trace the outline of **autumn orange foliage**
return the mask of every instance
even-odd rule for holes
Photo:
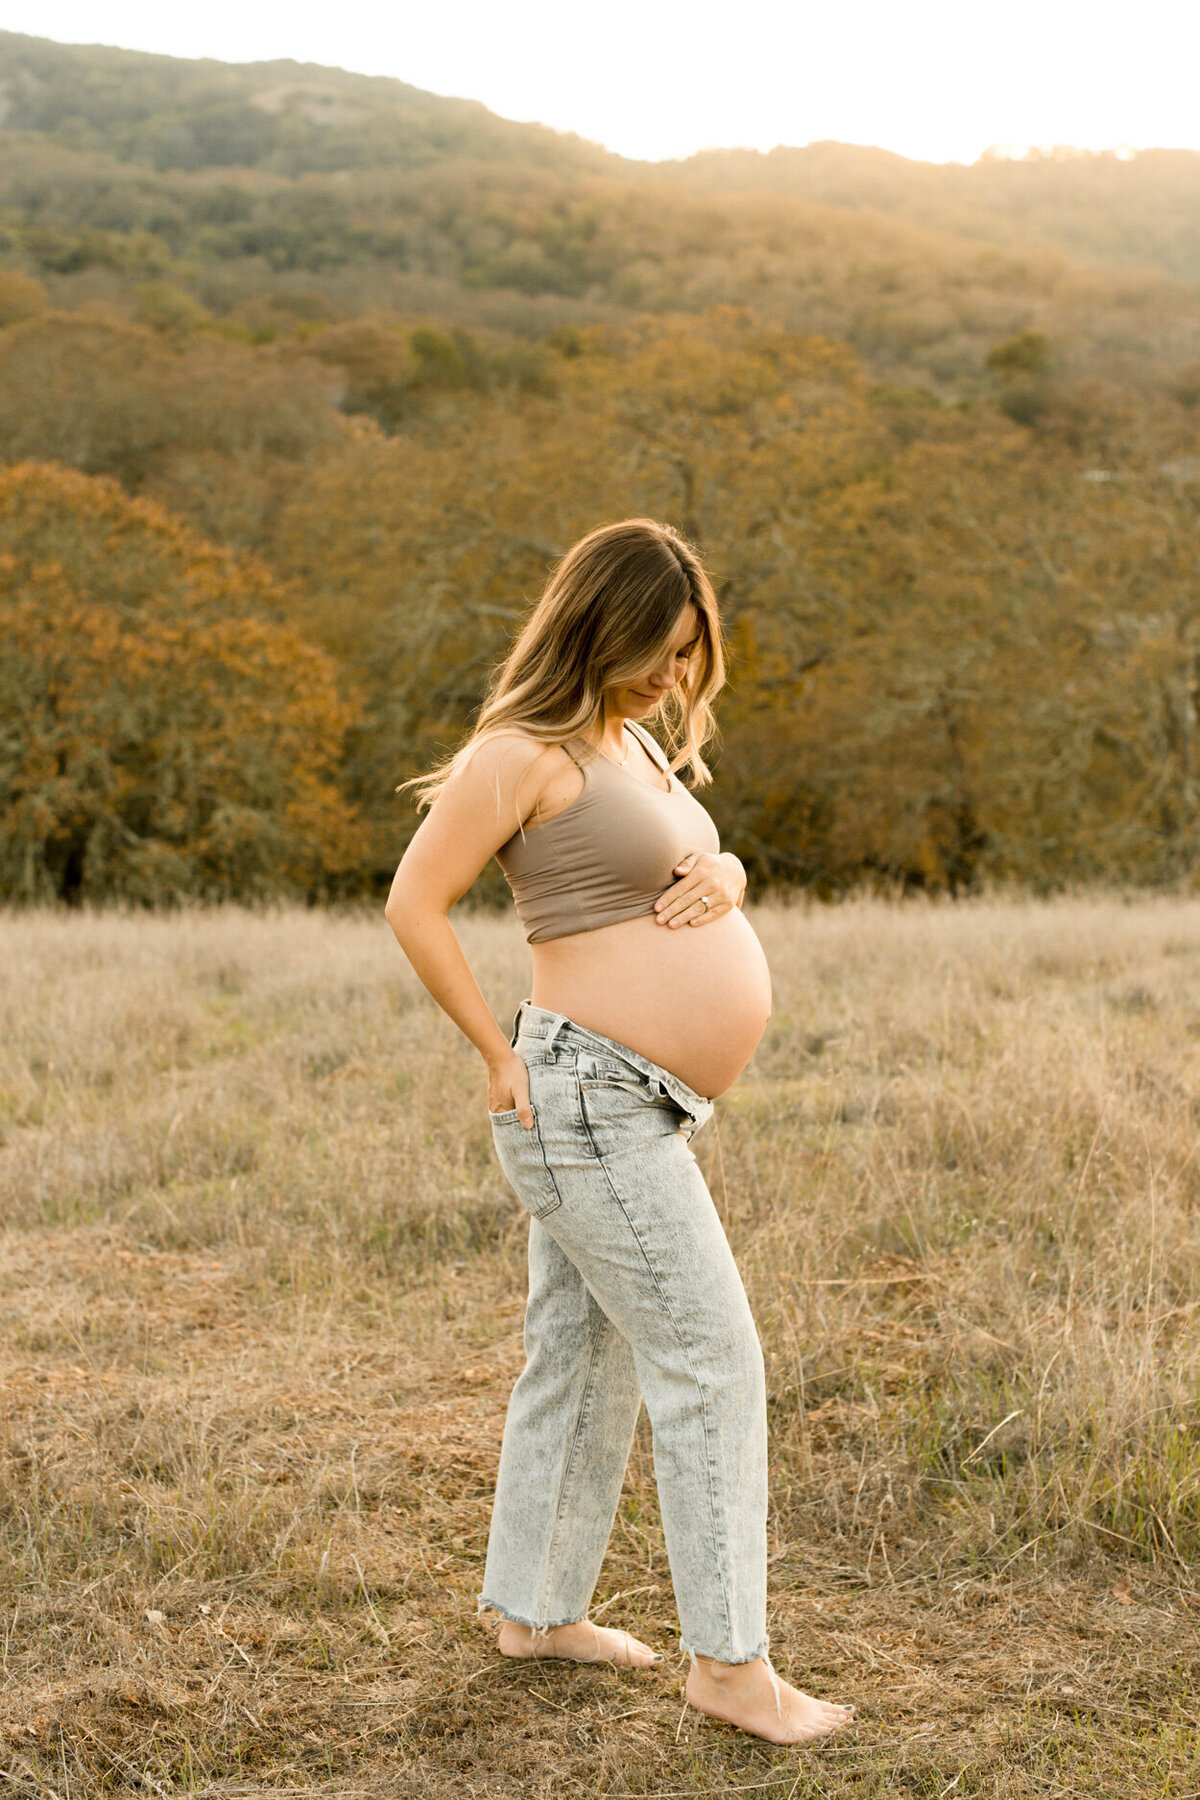
[[[266,570],[214,548],[149,502],[131,500],[116,483],[53,465],[23,463],[0,471],[0,629],[5,645],[1,683],[8,728],[0,755],[0,884],[13,899],[106,898],[155,904],[183,897],[333,892],[362,854],[362,827],[335,781],[343,738],[356,712],[328,656],[264,613],[280,606]]]
[[[0,441],[37,457],[41,472],[9,468],[0,496],[13,731],[0,784],[8,825],[0,885],[9,896],[383,892],[416,818],[395,787],[461,739],[488,679],[557,556],[594,524],[635,513],[670,520],[701,548],[716,578],[731,651],[711,805],[726,846],[743,858],[756,889],[800,883],[826,895],[867,882],[959,892],[998,877],[1046,888],[1077,880],[1176,881],[1190,876],[1197,819],[1200,620],[1193,601],[1200,519],[1200,417],[1183,384],[1168,398],[1069,380],[1051,346],[1027,336],[1000,347],[970,403],[876,380],[844,341],[789,332],[737,307],[551,334],[524,349],[382,314],[254,346],[196,332],[178,344],[126,320],[50,312],[0,331]],[[101,749],[63,748],[60,692],[70,694],[71,729]]]

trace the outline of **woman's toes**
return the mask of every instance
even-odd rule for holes
[[[793,1741],[808,1741],[835,1732],[850,1723],[850,1714],[844,1709],[832,1706],[810,1705],[792,1709],[792,1721],[796,1735]]]
[[[609,1662],[625,1666],[649,1666],[662,1660],[661,1655],[626,1631],[619,1629],[595,1626],[589,1621],[584,1621],[577,1627],[571,1628],[572,1642],[564,1644],[562,1653],[583,1661]]]
[[[662,1655],[644,1643],[624,1632],[617,1634],[625,1640],[630,1661],[639,1666],[648,1666],[662,1661]]]

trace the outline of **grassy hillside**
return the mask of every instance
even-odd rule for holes
[[[1065,149],[1015,160],[986,155],[972,166],[919,163],[879,149],[827,142],[758,152],[734,149],[707,151],[682,161],[652,165],[621,158],[570,134],[501,119],[478,103],[428,94],[401,81],[286,60],[234,65],[208,60],[191,61],[99,46],[71,46],[0,32],[0,126],[56,145],[162,172],[241,168],[288,177],[381,170],[423,171],[463,160],[551,171],[569,181],[590,171],[624,182],[663,182],[694,194],[767,194],[836,209],[873,210],[935,232],[1002,245],[1055,251],[1087,261],[1153,268],[1200,286],[1200,152],[1155,149],[1124,157]]]
[[[240,166],[296,177],[310,171],[424,167],[456,157],[519,161],[563,168],[598,167],[620,160],[577,137],[499,118],[478,102],[436,96],[398,81],[287,60],[240,64],[180,59],[96,45],[75,46],[0,32],[0,92],[5,130],[42,134],[69,148],[104,154],[159,170]]]
[[[1064,369],[1134,386],[1200,357],[1200,292],[1151,269],[1103,270],[1043,249],[1007,248],[863,210],[823,206],[782,193],[698,194],[662,177],[627,179],[512,161],[450,159],[418,169],[392,168],[290,177],[256,168],[155,171],[104,152],[73,150],[42,134],[0,134],[0,260],[40,281],[59,307],[100,302],[134,317],[145,282],[165,282],[221,318],[278,306],[310,321],[386,307],[540,338],[556,324],[628,321],[640,313],[694,312],[719,303],[744,306],[794,332],[841,336],[878,373],[928,384],[947,395],[974,391],[992,346],[1026,329],[1044,333]]]
[[[662,167],[662,171],[705,193],[769,191],[833,207],[882,210],[894,219],[997,244],[1048,249],[1091,262],[1152,267],[1193,285],[1200,285],[1200,152],[1151,148],[1129,156],[1067,149],[1015,159],[986,155],[972,165],[919,163],[880,149],[820,142],[801,148],[778,147],[766,155],[746,150],[714,150]]]

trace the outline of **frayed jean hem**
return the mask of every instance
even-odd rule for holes
[[[768,1660],[769,1637],[764,1637],[759,1647],[744,1656],[718,1655],[680,1640],[680,1650],[694,1662],[698,1656],[730,1666],[738,1666],[761,1659]]]
[[[581,1618],[563,1618],[540,1623],[513,1612],[480,1594],[477,1601],[476,1617],[481,1616],[485,1610],[491,1610],[507,1621],[520,1624],[535,1633],[546,1633],[562,1625],[572,1624],[581,1622]]]
[[[525,1616],[511,1611],[480,1593],[477,1598],[476,1618],[489,1610],[497,1614],[504,1620],[522,1625],[536,1634],[545,1634],[560,1626],[582,1622],[587,1617],[557,1619],[539,1623]],[[760,1645],[745,1656],[718,1655],[680,1640],[679,1647],[681,1653],[694,1661],[700,1657],[730,1666],[740,1666],[760,1659],[768,1660],[769,1637],[764,1637]]]

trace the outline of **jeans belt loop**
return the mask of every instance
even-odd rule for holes
[[[509,1041],[511,1047],[515,1048],[520,1032],[521,1021],[526,1008],[529,1004],[529,1000],[522,1000],[517,1007],[514,1017],[511,1035]]]
[[[557,1014],[553,1017],[545,1038],[543,1056],[545,1062],[550,1063],[554,1061],[554,1044],[559,1032],[568,1021],[566,1015]]]

